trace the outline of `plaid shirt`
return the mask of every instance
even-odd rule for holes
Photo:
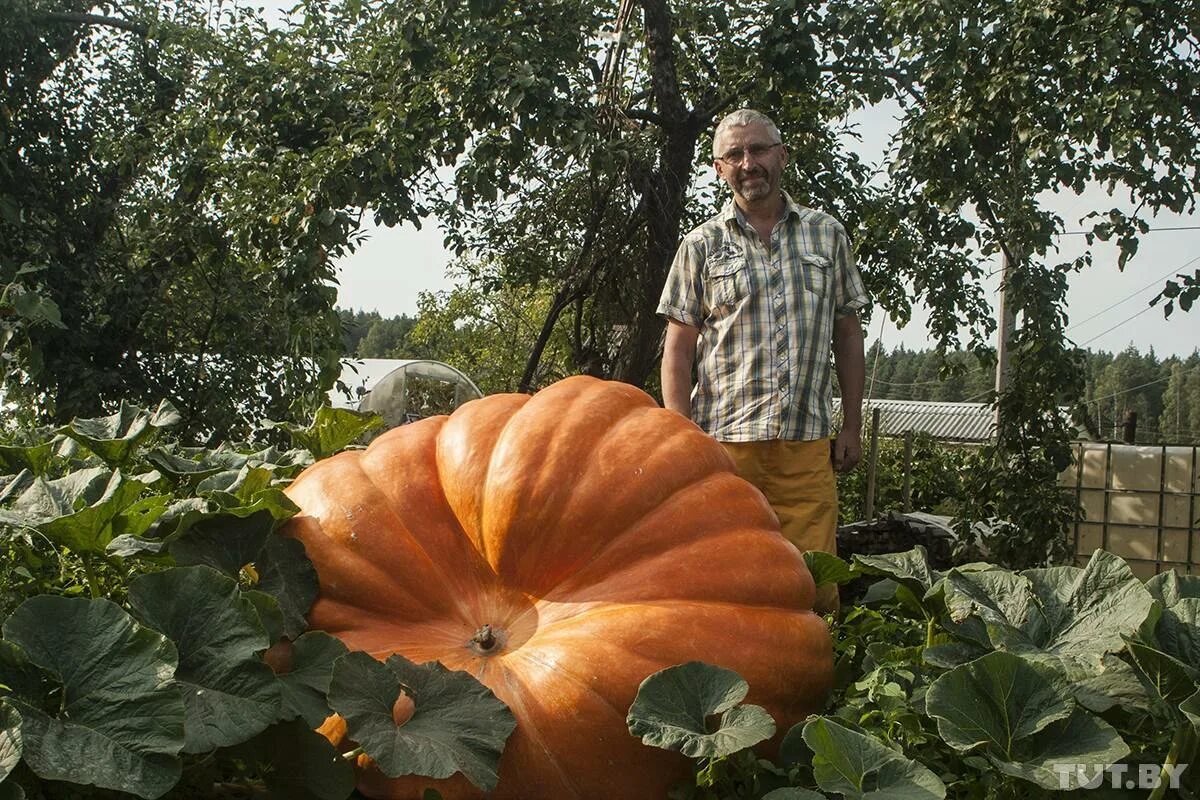
[[[797,205],[785,192],[786,213],[773,229],[769,251],[734,202],[684,237],[668,275],[656,313],[700,329],[696,358],[697,382],[692,394],[692,418],[702,429],[721,441],[812,440],[831,435],[831,347],[834,318],[858,311],[869,303],[843,226],[829,215]]]

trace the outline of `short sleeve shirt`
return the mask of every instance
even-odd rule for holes
[[[831,345],[834,319],[863,309],[869,302],[843,226],[830,215],[798,205],[785,193],[785,214],[773,229],[769,248],[730,199],[723,211],[685,236],[669,271],[657,314],[700,329],[696,358],[697,381],[691,397],[692,419],[704,430],[721,441],[812,440],[831,435],[832,385]]]

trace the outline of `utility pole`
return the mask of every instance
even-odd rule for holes
[[[1009,346],[1015,327],[1015,315],[1009,306],[1007,299],[1007,285],[1011,266],[1005,250],[1001,247],[1001,279],[999,292],[998,311],[999,322],[998,327],[997,357],[995,387],[998,396],[1006,390],[1009,382]],[[1000,417],[998,404],[994,416],[994,431],[998,433]]]

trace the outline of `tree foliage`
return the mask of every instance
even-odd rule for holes
[[[974,491],[980,517],[1006,516],[1040,542],[1070,515],[1050,488],[1069,451],[1067,426],[1047,411],[1083,390],[1083,365],[1064,328],[1067,276],[1090,265],[1090,255],[1058,264],[1053,243],[1066,224],[1044,204],[1049,194],[1102,184],[1131,205],[1089,210],[1090,240],[1115,240],[1125,264],[1154,211],[1192,211],[1198,180],[1196,44],[1200,3],[1093,4],[1082,0],[746,0],[626,0],[622,2],[443,0],[398,4],[356,0],[305,0],[289,24],[269,28],[256,12],[186,0],[168,7],[139,0],[93,16],[87,3],[6,2],[8,25],[0,36],[0,77],[5,85],[0,200],[0,308],[9,386],[58,419],[113,407],[117,398],[173,400],[196,433],[242,430],[264,415],[292,415],[335,378],[339,336],[330,262],[354,248],[364,207],[385,225],[437,215],[481,298],[513,292],[544,298],[516,388],[529,389],[559,373],[556,342],[566,341],[566,370],[588,370],[644,385],[654,372],[663,328],[654,307],[680,234],[720,202],[707,173],[709,131],[722,112],[749,104],[776,117],[793,156],[788,190],[845,221],[877,309],[904,323],[914,301],[929,306],[931,339],[940,350],[964,346],[988,358],[992,323],[983,283],[991,258],[1004,254],[1006,302],[1017,318],[1010,347],[1013,380],[1000,397],[1001,428]],[[896,109],[899,128],[882,171],[854,153],[854,112],[883,102]],[[1187,309],[1195,292],[1185,277],[1164,288],[1164,297]]]

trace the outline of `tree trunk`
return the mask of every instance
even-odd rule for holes
[[[708,120],[701,120],[688,110],[681,96],[675,60],[673,24],[666,0],[642,0],[653,95],[663,137],[657,167],[642,184],[648,237],[645,260],[637,282],[630,318],[613,369],[613,378],[640,386],[645,384],[660,356],[664,325],[655,312],[668,269],[678,246],[684,199],[692,177],[692,167],[698,135]]]

